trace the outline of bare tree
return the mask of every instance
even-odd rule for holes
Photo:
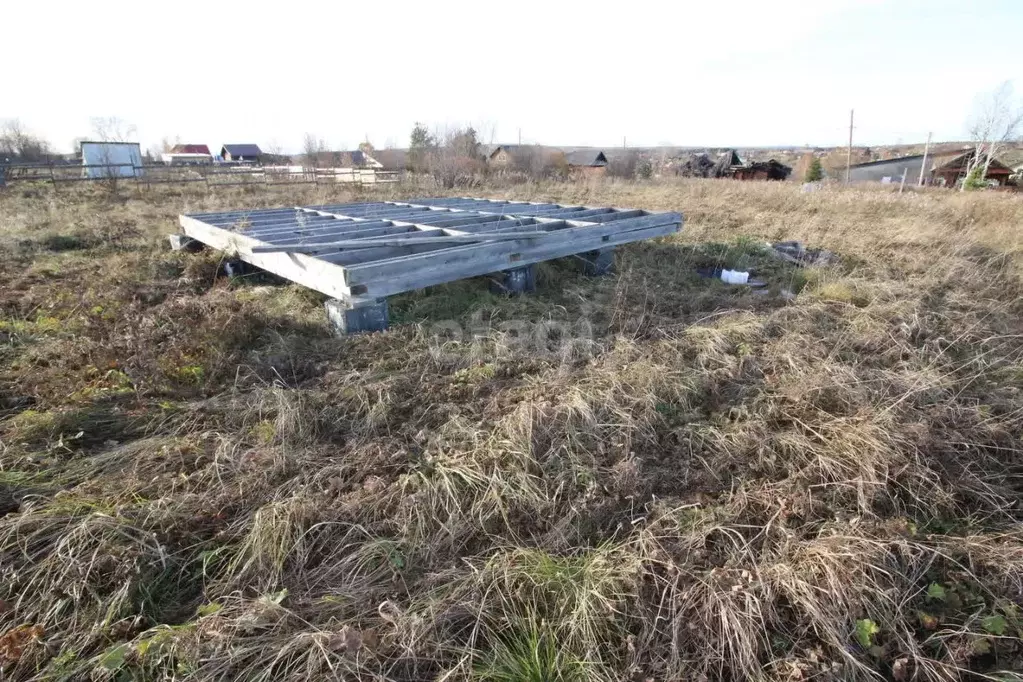
[[[538,144],[524,145],[516,147],[514,155],[514,169],[534,179],[567,175],[567,163],[564,153],[559,150],[548,149]]]
[[[426,167],[436,180],[447,188],[458,186],[471,186],[477,181],[484,168],[481,146],[476,129],[471,125],[450,127],[432,134],[423,136],[424,127],[417,123],[417,129],[413,131],[413,143],[410,147],[410,155],[415,150],[417,156],[425,157]]]
[[[45,140],[30,133],[19,119],[7,119],[0,123],[0,160],[8,159],[29,162],[39,162],[46,161],[52,153],[51,145]]]
[[[112,149],[113,145],[104,145],[98,156],[99,166],[103,167],[99,174],[103,179],[108,191],[111,196],[117,196],[119,188],[119,179],[123,176],[137,177],[140,171],[135,165],[134,158],[130,163],[126,163],[116,155]],[[126,142],[136,135],[136,126],[115,116],[107,117],[92,117],[90,121],[94,135],[97,141],[104,142]],[[131,173],[126,173],[123,169],[131,165]]]
[[[263,148],[264,152],[263,159],[263,165],[283,165],[287,163],[288,159],[286,159],[282,146],[278,140],[274,138]]]
[[[165,153],[173,151],[174,147],[182,144],[180,135],[174,135],[173,140],[167,136],[162,137],[160,143],[161,153]]]
[[[324,140],[311,133],[306,133],[303,142],[303,166],[314,168],[318,166],[320,155],[328,149]]]
[[[137,131],[134,125],[115,116],[107,117],[92,117],[90,121],[93,132],[98,141],[111,142],[126,142],[131,138],[135,137]]]
[[[1005,81],[994,90],[977,97],[974,104],[974,109],[968,122],[968,128],[971,139],[976,143],[976,152],[968,162],[966,178],[970,176],[977,168],[982,166],[982,172],[977,173],[981,179],[986,178],[988,170],[1000,147],[1019,138],[1023,124],[1023,106],[1016,95],[1011,81]],[[963,182],[961,189],[965,190],[967,183]]]
[[[621,153],[612,155],[607,167],[606,173],[609,177],[613,177],[627,179],[632,179],[636,177],[638,163],[640,159],[638,152],[629,150]]]

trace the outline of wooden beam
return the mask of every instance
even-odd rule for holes
[[[542,231],[494,233],[484,233],[472,235],[407,236],[390,238],[374,237],[327,242],[316,244],[279,244],[252,246],[251,253],[262,253],[287,252],[294,253],[314,253],[328,249],[350,249],[373,248],[384,246],[402,246],[418,244],[432,244],[477,243],[493,241],[535,239],[545,237],[555,233]]]
[[[334,251],[329,251],[317,254],[318,258],[342,265],[352,265],[402,256],[454,248],[458,245],[435,243],[435,239],[424,244],[410,245],[401,244],[401,246]],[[486,223],[488,231],[499,233],[518,229],[519,224],[526,221],[512,220],[506,220],[497,222]],[[564,223],[554,223],[559,227],[564,227]],[[500,225],[508,225],[504,227],[496,227]]]
[[[582,222],[603,224],[650,215],[647,211],[641,210],[618,210],[613,212],[589,216],[580,219]],[[565,216],[571,222],[576,220],[576,216]]]
[[[235,255],[244,261],[285,278],[335,298],[346,298],[351,295],[351,291],[344,281],[344,270],[339,266],[321,259],[301,254],[285,254],[281,253],[253,254],[250,249],[260,243],[255,240],[242,234],[234,233],[212,226],[188,216],[179,216],[179,222],[186,235],[212,247]]]
[[[538,241],[533,249],[524,248],[518,252],[497,251],[493,253],[483,252],[493,245],[480,245],[475,248],[480,252],[475,258],[451,258],[454,248],[431,253],[408,257],[409,259],[426,257],[438,261],[431,265],[359,283],[349,280],[348,284],[355,296],[381,297],[461,279],[493,273],[503,270],[576,254],[582,251],[594,250],[676,233],[678,224],[666,224],[610,236],[607,241],[589,240],[582,242],[561,241],[549,244],[544,240]],[[357,268],[365,268],[375,263],[345,267],[346,274]]]
[[[292,235],[319,233],[339,233],[345,231],[356,231],[365,229],[391,227],[395,225],[390,221],[383,220],[377,221],[342,221],[338,220],[331,223],[319,223],[307,228],[297,224],[286,226],[279,226],[271,229],[261,230],[243,230],[239,232],[264,241],[273,241],[279,237],[287,238]]]
[[[513,241],[501,242],[447,249],[440,260],[434,259],[433,254],[422,254],[400,257],[353,266],[346,269],[346,279],[350,285],[363,283],[383,277],[397,276],[421,267],[434,267],[439,265],[452,264],[461,260],[493,256],[511,256],[530,246],[527,241]],[[570,227],[552,232],[543,242],[545,246],[553,243],[578,245],[574,253],[600,248],[605,243],[633,231],[654,227],[670,226],[674,232],[681,227],[682,215],[677,213],[665,213],[582,227]]]
[[[419,234],[415,229],[405,226],[386,225],[359,229],[352,229],[336,231],[322,231],[312,234],[277,235],[272,239],[261,237],[255,237],[261,242],[260,246],[266,245],[276,247],[280,247],[279,250],[288,250],[288,246],[322,244],[350,240],[361,240],[365,238],[398,238],[402,235],[411,234]]]

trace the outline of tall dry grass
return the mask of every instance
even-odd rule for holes
[[[1023,545],[1019,500],[1023,487],[1023,309],[1020,274],[1023,203],[1018,196],[832,188],[808,194],[791,185],[710,181],[595,182],[488,187],[488,196],[684,211],[687,229],[676,237],[622,249],[615,278],[584,281],[566,264],[546,265],[535,297],[498,300],[478,281],[395,298],[396,326],[386,334],[336,339],[328,334],[316,294],[259,276],[230,281],[216,277],[218,254],[172,254],[162,246],[178,212],[434,194],[435,188],[394,187],[356,196],[348,190],[202,195],[176,191],[124,197],[29,190],[0,197],[0,621],[0,667],[12,679],[303,679],[452,680],[1010,679],[1021,666]],[[771,263],[759,241],[797,238],[840,254],[838,264],[801,271]],[[768,297],[698,279],[692,268],[730,259],[761,269],[773,285]],[[592,331],[573,344],[526,345],[498,323],[509,319]],[[436,339],[434,323],[448,316],[467,326],[493,322],[474,339]]]

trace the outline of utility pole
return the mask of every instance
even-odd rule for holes
[[[932,132],[929,132],[928,135],[921,166],[918,183],[919,186],[923,186],[927,161],[928,159],[929,147],[932,137]]]
[[[847,161],[845,177],[845,183],[849,185],[850,179],[851,159],[853,138],[854,116],[854,110],[850,109],[849,139],[847,154]]]

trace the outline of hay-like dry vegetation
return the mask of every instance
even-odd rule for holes
[[[804,194],[795,185],[698,181],[521,185],[473,190],[485,196],[679,210],[688,218],[682,235],[620,249],[615,277],[588,280],[568,261],[543,265],[536,295],[500,299],[477,279],[396,297],[388,333],[338,338],[328,333],[320,295],[260,274],[231,279],[217,276],[220,253],[172,253],[165,242],[180,212],[436,194],[416,187],[216,193],[169,189],[112,197],[103,191],[8,187],[0,205],[0,679],[525,681],[1007,679],[1023,665],[1023,439],[1023,199],[1002,193],[908,192],[833,188]],[[839,262],[803,270],[770,257],[763,241],[794,238],[836,252]],[[753,268],[772,284],[767,295],[698,277],[696,267]]]

